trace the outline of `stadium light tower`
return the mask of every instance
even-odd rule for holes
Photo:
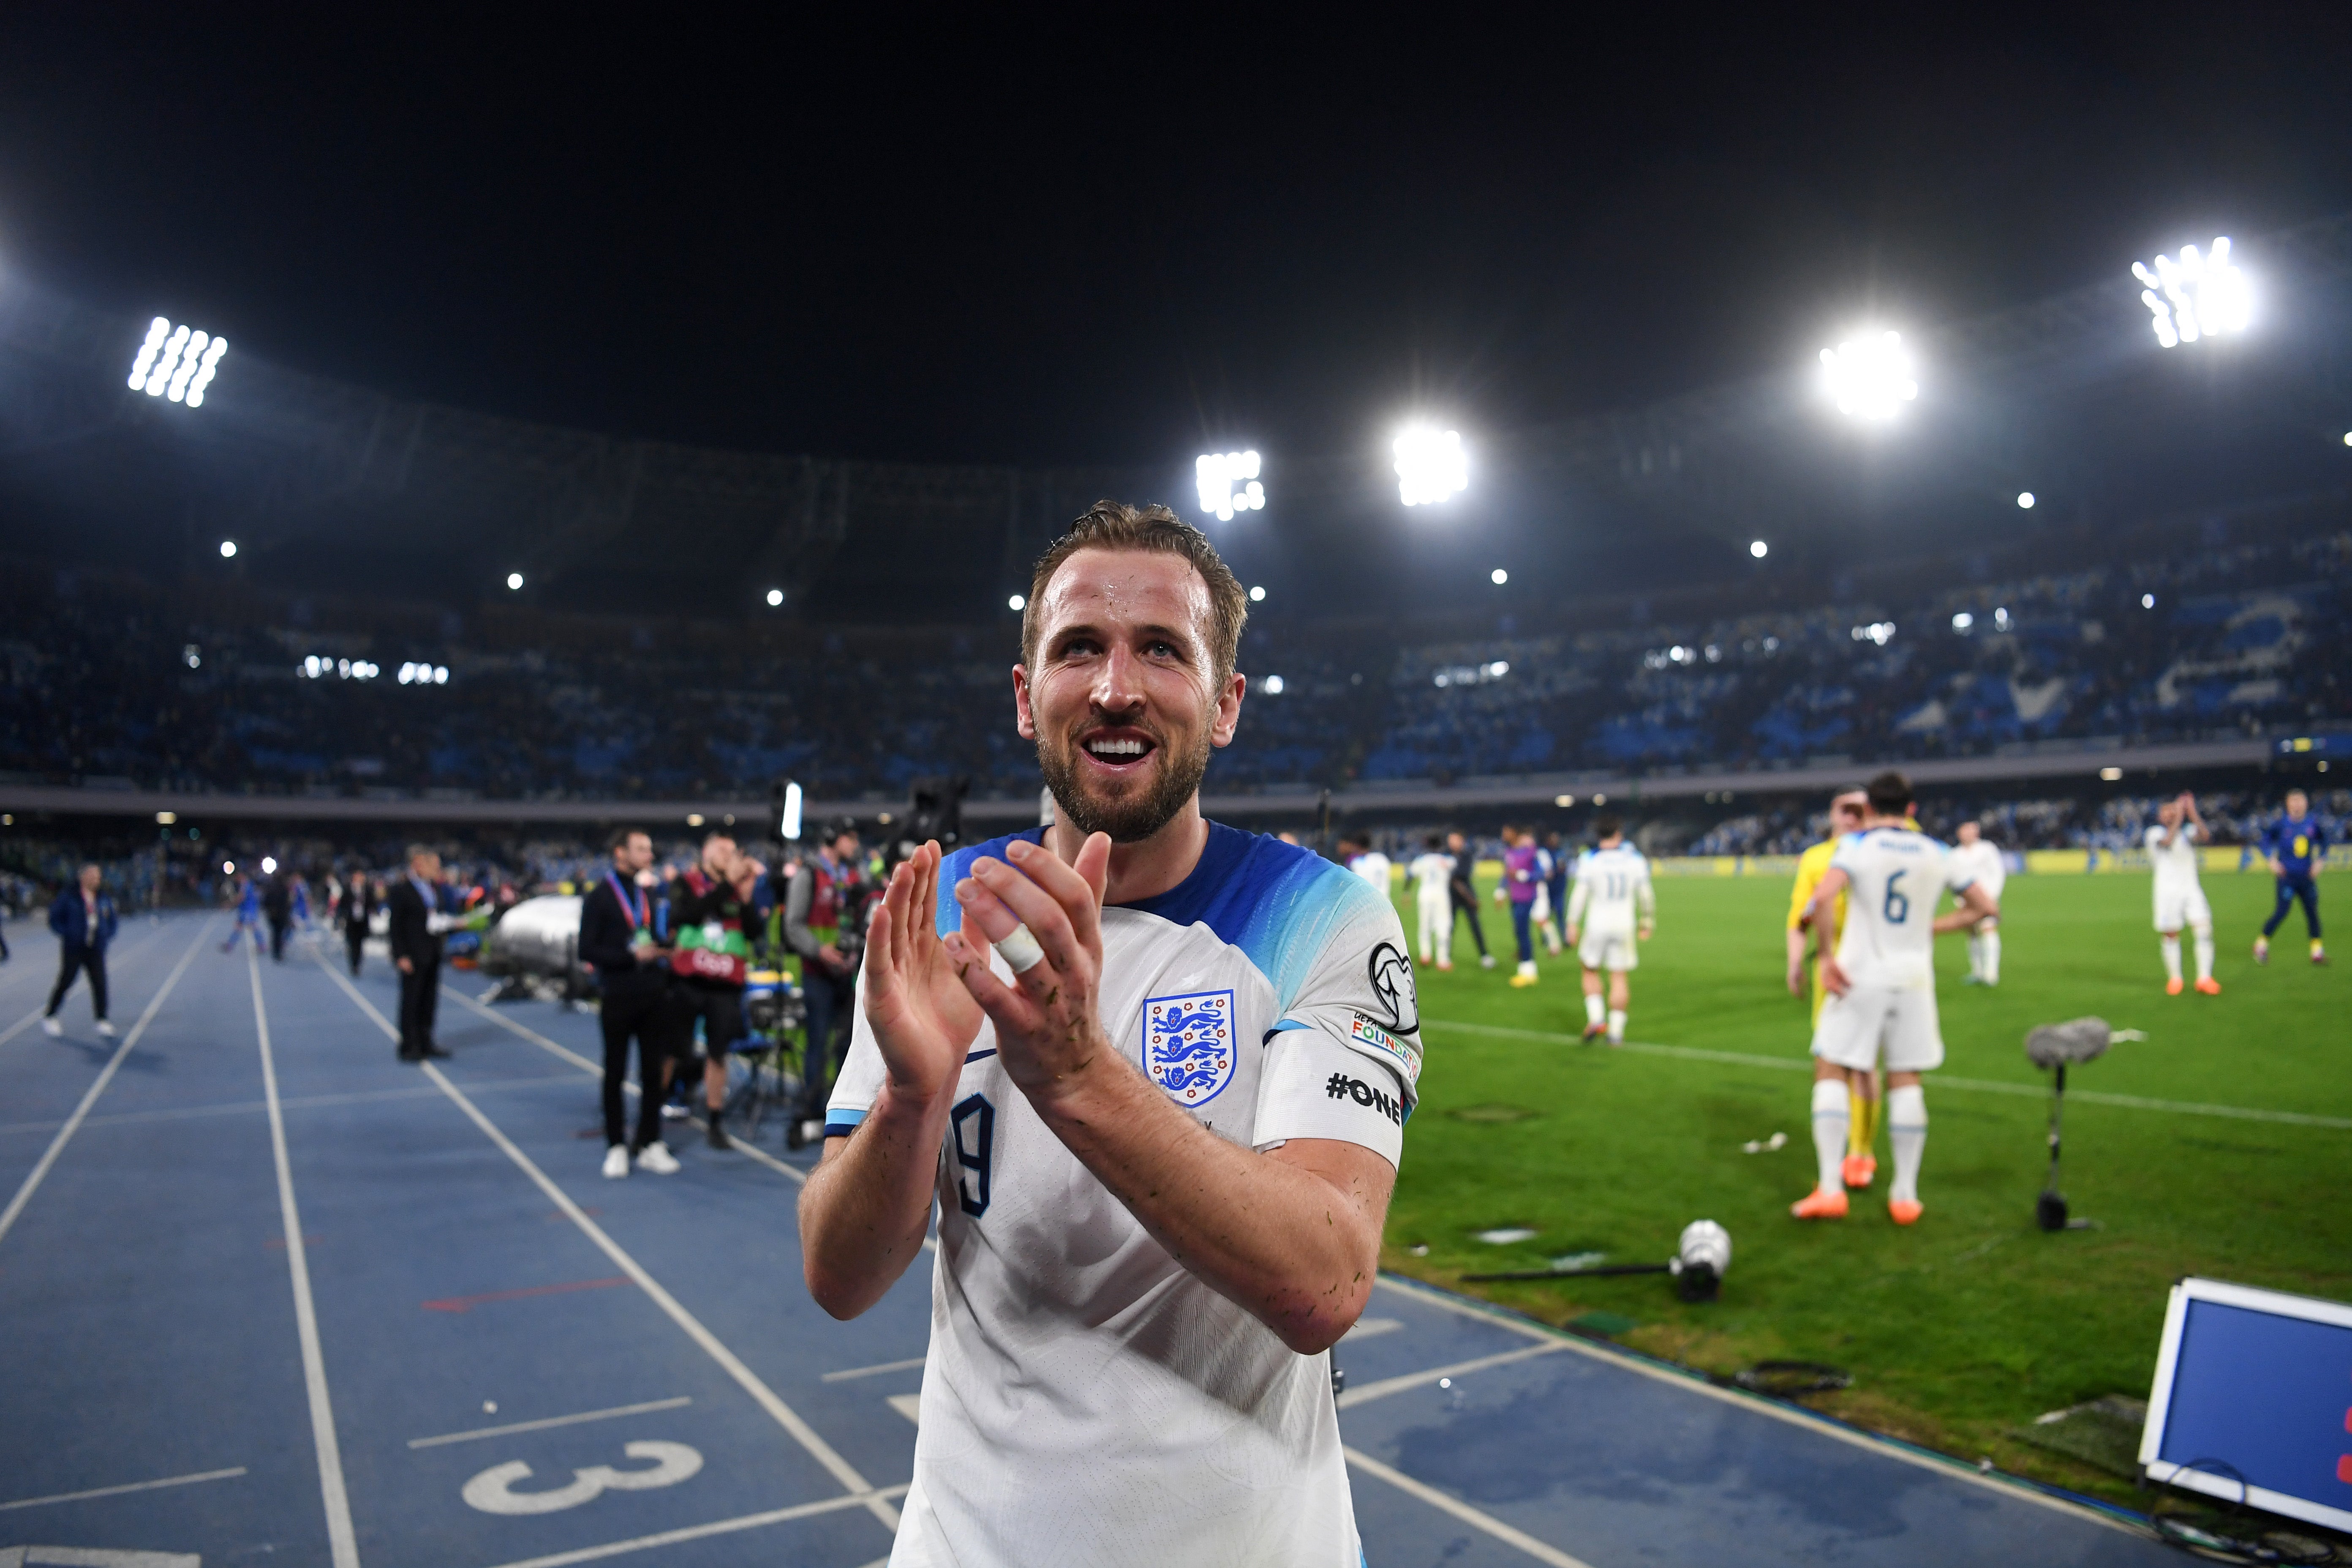
[[[1401,502],[1406,506],[1439,504],[1467,489],[1466,458],[1458,431],[1441,431],[1424,425],[1412,425],[1401,431],[1393,439],[1394,470],[1398,476]]]
[[[523,574],[518,572],[509,574],[505,581],[507,588],[511,591],[518,591],[524,585],[524,579]]]
[[[2016,499],[2016,505],[2021,510],[2031,510],[2036,505],[2036,498],[2032,491],[2020,491]]]
[[[2178,261],[2158,254],[2152,266],[2134,261],[2133,274],[2144,286],[2140,299],[2151,310],[2153,330],[2160,346],[2167,349],[2227,332],[2243,331],[2251,321],[2251,290],[2244,273],[2232,260],[2231,239],[2219,236],[2202,257],[2194,244],[2182,246]]]
[[[181,324],[176,327],[166,317],[154,318],[135,356],[128,382],[129,388],[193,408],[200,406],[228,345],[226,339]]]
[[[234,540],[223,540],[219,546],[219,552],[223,559],[234,558],[237,554],[238,546]]]
[[[1761,560],[1769,554],[1769,546],[1766,541],[1759,539],[1751,542],[1748,551],[1753,559]]]
[[[1230,521],[1238,511],[1264,510],[1266,497],[1261,480],[1261,457],[1255,450],[1202,455],[1196,458],[1196,480],[1201,509],[1223,521]]]
[[[1916,400],[1919,391],[1915,364],[1895,331],[1862,336],[1821,351],[1824,389],[1841,412],[1856,419],[1882,422],[1894,418],[1906,404]]]

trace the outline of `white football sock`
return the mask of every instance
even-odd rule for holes
[[[1997,984],[1999,981],[2001,943],[2000,935],[1997,931],[1984,934],[1982,940],[1984,955],[1982,974],[1987,983]]]
[[[1819,1191],[1843,1191],[1842,1165],[1848,1148],[1851,1111],[1847,1083],[1838,1078],[1816,1080],[1812,1095],[1812,1132],[1817,1153]]]
[[[1538,973],[1536,964],[1532,959],[1519,962],[1517,972],[1521,975],[1530,977],[1536,977]]]
[[[1598,1026],[1603,1022],[1605,1004],[1602,997],[1596,994],[1588,994],[1583,997],[1588,1026]]]
[[[1628,1015],[1622,1010],[1612,1009],[1607,1013],[1607,1038],[1613,1044],[1622,1044]]]
[[[1984,973],[1983,938],[1972,931],[1966,940],[1966,948],[1969,963],[1969,971],[1971,977],[1981,980]]]
[[[1889,1192],[1890,1198],[1917,1202],[1917,1180],[1923,1159],[1928,1127],[1922,1086],[1908,1085],[1889,1089],[1886,1099],[1887,1125],[1894,1155],[1895,1172]]]
[[[2160,948],[2168,976],[2171,982],[2178,983],[2182,980],[2182,960],[2181,946],[2178,934],[2159,935]]]
[[[2198,979],[2201,982],[2210,980],[2215,952],[2215,943],[2210,926],[2195,929],[2194,939],[2195,961]]]

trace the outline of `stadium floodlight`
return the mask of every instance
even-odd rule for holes
[[[1393,440],[1394,465],[1402,503],[1406,506],[1438,504],[1466,489],[1466,458],[1458,431],[1440,431],[1428,426],[1413,425],[1400,432]]]
[[[176,327],[165,316],[154,318],[135,356],[128,387],[193,407],[200,406],[227,347],[226,340],[182,324]]]
[[[278,868],[278,863],[274,857],[268,857],[265,856],[261,862],[261,868],[264,874],[268,875],[274,874]]]
[[[2178,261],[2158,254],[2152,266],[2134,261],[2131,271],[2145,285],[2140,298],[2152,312],[2152,328],[2160,346],[2167,349],[2225,332],[2243,331],[2252,321],[2251,289],[2243,271],[2232,261],[2231,239],[2219,236],[2203,256],[2193,244],[2182,246]]]
[[[1010,595],[1007,600],[1008,609],[1016,613],[1024,611],[1026,606],[1026,600],[1024,595],[1018,594]]]
[[[1497,586],[1506,585],[1508,581],[1508,573],[1505,568],[1498,567],[1492,570],[1489,574],[1491,583]]]
[[[2143,594],[2141,600],[2141,605],[2143,609],[2152,610],[2156,604],[2156,597],[2152,593]]]
[[[1752,558],[1761,560],[1769,554],[1769,544],[1764,541],[1759,539],[1752,542],[1748,547],[1748,552]]]
[[[1893,418],[1906,403],[1916,401],[1919,392],[1915,365],[1895,330],[1859,337],[1821,351],[1825,390],[1841,412],[1857,419],[1882,421]]]
[[[1201,509],[1223,521],[1231,521],[1238,511],[1264,510],[1266,499],[1261,479],[1261,457],[1255,450],[1202,455],[1196,458],[1196,481]]]
[[[239,548],[234,540],[223,540],[219,546],[219,553],[225,559],[235,558]]]
[[[511,591],[518,591],[523,586],[524,578],[522,574],[517,572],[509,574],[506,579],[506,586]]]
[[[2032,491],[2021,491],[2016,498],[2016,504],[2021,510],[2031,510],[2036,505],[2036,498]]]
[[[2099,776],[2103,782],[2119,782],[2123,776],[2123,768],[2111,765],[2103,767],[2099,771]]]
[[[779,606],[783,603],[784,597],[783,592],[779,588],[770,588],[765,596],[765,602],[772,607]]]
[[[1263,585],[1252,585],[1248,592],[1248,597],[1252,603],[1260,603],[1264,601],[1266,595],[1266,591]]]
[[[234,875],[236,871],[236,863],[232,860],[225,860],[222,865],[223,875]]]
[[[1974,616],[1969,611],[1960,611],[1954,614],[1951,619],[1952,628],[1957,632],[1965,634],[1972,628],[1974,624]]]
[[[2348,431],[2344,434],[2343,440],[2344,444],[2347,447],[2352,447],[2352,431]]]
[[[1265,676],[1261,684],[1261,689],[1266,695],[1281,695],[1286,688],[1284,678],[1277,674]]]

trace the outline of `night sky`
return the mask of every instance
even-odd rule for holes
[[[881,31],[679,24],[677,11],[451,12],[16,6],[0,26],[0,265],[107,310],[213,323],[247,353],[410,395],[625,435],[865,458],[1008,463],[1155,462],[1233,440],[1288,451],[1369,448],[1409,408],[1484,429],[1609,408],[1800,362],[1859,312],[1924,326],[2077,286],[2186,240],[2260,230],[2351,208],[2352,9],[2204,6],[2006,19],[1978,12],[1943,31],[1890,32],[1882,9],[1807,25],[1725,25],[1713,8],[1650,30],[1443,11],[1296,20],[1168,11],[1105,37],[1072,17],[953,29],[911,21]]]

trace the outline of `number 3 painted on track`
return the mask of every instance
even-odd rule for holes
[[[528,1463],[514,1460],[482,1471],[467,1481],[460,1495],[476,1510],[499,1515],[524,1516],[553,1512],[585,1504],[609,1489],[636,1490],[669,1487],[694,1477],[704,1465],[702,1455],[688,1445],[663,1441],[635,1441],[624,1446],[627,1458],[655,1461],[648,1468],[623,1470],[602,1465],[575,1469],[572,1482],[548,1490],[516,1492],[513,1484],[530,1478],[533,1473]]]

